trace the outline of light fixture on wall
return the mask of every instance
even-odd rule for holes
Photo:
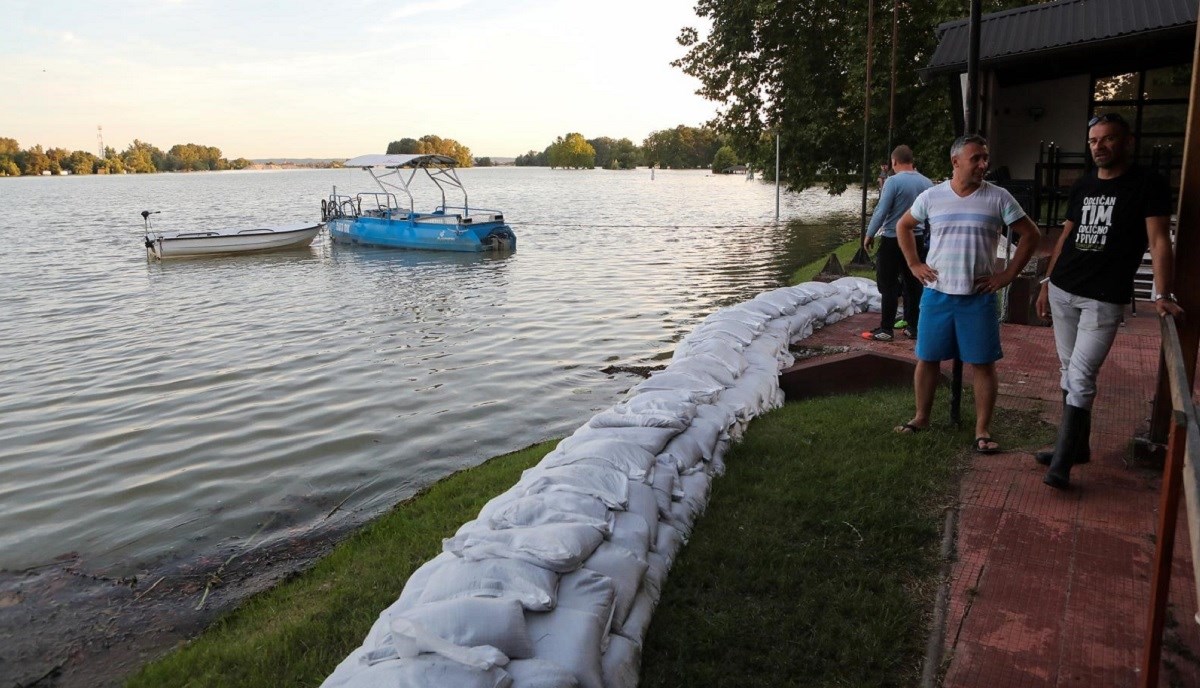
[[[1032,106],[1028,108],[1027,112],[1033,121],[1038,121],[1045,113],[1045,108],[1041,106]]]

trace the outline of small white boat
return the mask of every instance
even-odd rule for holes
[[[142,211],[147,230],[144,241],[148,259],[161,259],[248,252],[257,252],[307,247],[322,229],[323,223],[239,229],[235,228],[170,232],[150,231],[149,211]]]

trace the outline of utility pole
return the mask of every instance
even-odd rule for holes
[[[776,132],[776,149],[775,172],[775,219],[777,223],[780,218],[780,134],[778,130]]]
[[[98,158],[102,160],[105,158],[105,148],[103,140],[102,131],[102,126],[98,124],[97,129],[98,151]]]
[[[870,108],[874,31],[873,15],[874,7],[874,0],[868,0],[865,92],[864,93],[864,115],[862,171],[861,221],[859,246],[849,265],[857,267],[871,267],[872,263],[868,254],[862,245],[866,235],[867,219],[867,198],[870,182],[869,134]]]

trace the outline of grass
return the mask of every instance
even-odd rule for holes
[[[477,467],[457,473],[433,485],[352,536],[309,571],[249,601],[205,631],[200,637],[142,670],[128,681],[128,686],[247,686],[318,686],[341,660],[360,643],[382,610],[396,600],[413,570],[442,551],[442,538],[452,535],[462,523],[475,517],[485,502],[515,484],[523,470],[535,464],[558,443],[550,441],[493,459]]]
[[[642,686],[904,686],[917,684],[937,583],[937,559],[944,508],[955,501],[956,476],[968,460],[973,421],[965,417],[962,429],[950,429],[943,402],[933,430],[913,436],[895,435],[890,428],[909,417],[911,389],[890,389],[865,394],[798,402],[758,419],[727,459],[728,475],[714,482],[711,504],[670,572],[643,651]],[[1011,449],[1020,437],[1032,446],[1050,433],[1034,416],[998,409],[995,426]]]
[[[964,418],[964,430],[948,430],[944,412],[935,429],[916,436],[894,436],[891,426],[909,417],[911,390],[896,389],[791,404],[755,421],[745,439],[727,458],[729,474],[715,481],[711,505],[670,573],[644,651],[642,686],[910,685],[915,683],[936,582],[936,556],[942,508],[953,501],[955,477],[964,460],[972,420]],[[551,441],[500,457],[440,481],[349,538],[312,569],[251,600],[175,652],[143,668],[127,685],[141,686],[317,686],[362,639],[381,611],[397,598],[412,570],[441,551],[441,542],[557,444]],[[1050,433],[1030,417],[998,409],[996,426],[1010,447],[1021,436],[1033,446]]]
[[[866,277],[874,279],[876,274],[873,269],[862,270],[858,269],[851,269],[847,267],[861,244],[860,240],[856,239],[839,246],[834,251],[842,265],[850,275]],[[818,259],[804,265],[794,271],[790,280],[789,284],[799,284],[803,282],[810,281],[820,272],[828,259],[828,254]]]

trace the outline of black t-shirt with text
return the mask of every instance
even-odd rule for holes
[[[1171,215],[1170,191],[1162,177],[1135,165],[1115,179],[1100,180],[1093,171],[1083,177],[1072,187],[1066,218],[1076,225],[1065,241],[1052,273],[1052,282],[1059,288],[1076,295],[1116,304],[1130,303],[1133,295],[1133,279],[1148,246],[1146,218]]]

